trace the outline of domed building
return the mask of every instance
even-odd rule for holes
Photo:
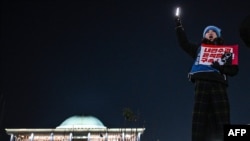
[[[63,121],[60,125],[55,128],[51,129],[28,129],[24,128],[20,129],[6,129],[7,134],[10,135],[10,141],[140,141],[141,136],[146,128],[108,128],[97,118],[93,116],[72,116]]]
[[[60,124],[57,128],[106,128],[101,121],[97,118],[93,116],[74,116],[70,117]]]

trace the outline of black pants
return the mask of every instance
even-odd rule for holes
[[[195,100],[193,112],[192,127],[192,141],[212,141],[214,140],[223,141],[223,126],[230,123],[230,111],[228,98],[226,89],[226,85],[225,85],[221,83],[212,81],[196,80],[195,83]]]

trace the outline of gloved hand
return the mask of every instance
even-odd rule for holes
[[[214,61],[213,63],[212,61],[211,67],[212,67],[220,71],[220,73],[224,73],[224,66],[219,64],[218,61]]]
[[[175,19],[176,27],[182,26],[181,20],[179,16],[176,16]]]

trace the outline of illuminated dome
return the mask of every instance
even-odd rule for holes
[[[65,121],[60,124],[57,128],[106,128],[103,124],[98,118],[91,116],[74,116],[67,118]]]

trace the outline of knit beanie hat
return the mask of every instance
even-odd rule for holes
[[[212,26],[208,26],[204,29],[203,34],[203,38],[204,38],[206,33],[210,30],[214,30],[212,31],[216,32],[217,36],[220,37],[221,37],[221,29],[215,26],[211,25]]]

